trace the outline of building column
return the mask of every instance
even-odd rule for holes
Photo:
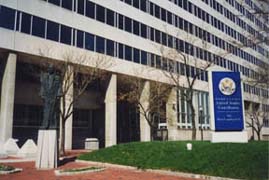
[[[16,70],[17,55],[15,54],[10,53],[7,60],[3,76],[2,83],[1,97],[0,122],[0,141],[4,142],[8,139],[12,137],[13,121],[14,102],[15,90]]]
[[[196,134],[196,140],[201,140],[201,132],[199,128],[200,125],[199,120],[199,110],[200,106],[199,108],[198,92],[194,92],[193,95],[193,101],[195,112],[195,118]]]
[[[105,100],[105,147],[109,147],[117,144],[117,77],[114,73],[111,77],[106,93]]]
[[[70,112],[73,111],[73,105],[71,104],[73,101],[73,97],[74,89],[73,84],[74,86],[73,68],[70,66],[69,66],[66,72],[63,83],[63,90],[67,90],[66,94],[65,95],[65,106],[66,112],[68,108],[72,108],[70,110]],[[72,148],[72,140],[73,134],[72,136],[73,124],[73,114],[71,114],[68,118],[65,123],[65,150],[71,150]],[[65,84],[67,84],[68,88],[64,88]]]
[[[170,141],[176,140],[177,136],[177,93],[175,88],[172,88],[167,101],[166,106],[166,114],[167,122],[168,136],[168,140],[172,140]]]
[[[140,139],[142,142],[146,141],[150,141],[151,139],[151,130],[150,126],[144,116],[140,112]],[[150,95],[150,82],[148,81],[146,81],[144,85],[143,89],[141,93],[140,102],[144,109],[148,109],[150,105],[150,99],[149,101]],[[142,108],[141,106],[140,108]]]

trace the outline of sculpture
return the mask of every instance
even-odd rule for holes
[[[57,123],[58,101],[61,95],[62,95],[61,80],[60,76],[58,74],[55,70],[52,65],[49,65],[48,69],[46,73],[41,73],[41,79],[40,77],[41,85],[40,95],[44,102],[43,114],[43,118],[42,123],[40,128],[43,129],[56,129],[57,127]]]

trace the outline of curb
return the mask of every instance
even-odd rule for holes
[[[63,170],[55,170],[54,172],[56,176],[65,176],[76,175],[80,174],[91,173],[103,171],[106,169],[104,168],[100,168],[98,169],[90,170],[75,172],[60,172]]]
[[[240,180],[238,179],[229,178],[223,177],[211,176],[205,175],[188,173],[178,172],[166,170],[161,170],[147,169],[143,169],[143,170],[136,168],[138,167],[120,165],[116,164],[105,163],[101,162],[90,161],[80,160],[76,160],[76,162],[89,164],[99,166],[111,168],[116,168],[128,170],[132,170],[140,172],[147,172],[156,173],[164,175],[174,176],[186,178],[202,179],[211,180]]]
[[[36,160],[34,159],[0,159],[0,163],[11,163],[26,162],[31,162]]]
[[[10,171],[0,171],[0,175],[5,175],[15,173],[20,172],[23,170],[20,168],[16,168]]]

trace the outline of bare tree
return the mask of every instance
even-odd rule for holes
[[[196,111],[193,99],[195,91],[195,86],[198,80],[207,77],[206,72],[208,68],[212,66],[212,60],[206,61],[202,61],[193,54],[198,52],[194,52],[194,48],[191,44],[195,44],[194,40],[190,37],[188,35],[185,41],[192,43],[186,47],[186,44],[184,50],[180,49],[181,48],[165,50],[162,47],[161,52],[163,58],[167,58],[174,59],[180,62],[180,67],[176,67],[176,65],[173,61],[167,60],[168,66],[168,70],[163,71],[164,75],[169,78],[172,84],[173,84],[177,91],[181,92],[180,94],[180,98],[185,101],[190,108],[191,116],[190,115],[192,127],[192,140],[196,140],[196,132],[197,130],[195,121],[196,117]],[[203,39],[202,44],[202,49],[206,50],[209,49],[207,42],[206,43]],[[206,39],[206,37],[203,38]]]
[[[158,82],[152,81],[150,81],[150,90],[149,94],[143,95],[147,97],[149,97],[145,100],[149,102],[147,106],[144,105],[141,95],[146,81],[142,79],[138,78],[123,76],[125,77],[121,77],[121,81],[125,83],[119,86],[119,90],[118,99],[121,101],[126,101],[131,104],[135,105],[139,111],[140,115],[145,119],[150,127],[151,131],[151,140],[155,139],[154,138],[154,131],[158,129],[158,120],[161,119],[166,120],[165,103],[166,102],[169,94],[170,89],[169,86]]]
[[[59,128],[60,133],[59,154],[64,156],[65,152],[65,129],[66,123],[69,117],[71,117],[74,112],[73,106],[78,100],[86,91],[88,87],[95,81],[99,81],[104,79],[107,74],[101,69],[107,69],[114,65],[110,58],[106,58],[100,55],[100,56],[96,55],[95,57],[90,57],[84,54],[78,55],[71,51],[71,52],[64,54],[61,62],[54,63],[54,65],[57,70],[59,75],[62,82],[62,90],[60,98],[59,109],[58,107],[60,117]],[[48,55],[40,51],[41,56],[47,60],[44,62],[49,62],[49,60],[46,55]],[[88,65],[90,61],[90,67]]]

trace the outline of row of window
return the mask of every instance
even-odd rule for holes
[[[215,45],[221,48],[226,50],[228,49],[225,49],[225,44],[229,44],[231,50],[232,49],[240,49],[228,43],[217,37],[202,29],[200,35],[198,35],[194,34],[194,28],[199,28],[194,25],[188,21],[185,20],[172,13],[161,7],[147,0],[146,3],[147,7],[147,11],[144,11],[159,19],[177,27],[197,36],[198,37],[211,43],[210,39],[220,39],[220,40],[217,41],[223,41],[223,43],[212,43]],[[194,13],[194,15],[203,20],[230,36],[239,41],[246,46],[250,47],[255,50],[259,49],[259,50],[263,49],[262,50],[263,55],[268,55],[269,57],[269,52],[265,51],[262,47],[253,43],[249,43],[252,42],[242,34],[236,31],[232,28],[228,26],[216,18],[210,15],[206,12],[186,0],[187,1],[175,1],[179,4],[178,5],[191,13]],[[134,4],[135,1],[125,0],[120,0],[126,3],[135,7]],[[230,52],[238,56],[234,51]],[[181,23],[183,25],[180,27]],[[251,56],[253,57],[250,58],[256,58],[250,55]],[[226,47],[227,48],[228,45]]]
[[[250,94],[255,94],[253,95],[261,96],[268,99],[269,97],[269,92],[268,90],[253,86],[252,86],[248,84],[243,83],[243,88],[245,93],[246,92]]]
[[[184,64],[170,60],[154,54],[146,52],[142,50],[135,48],[98,36],[85,32],[54,22],[22,12],[16,11],[12,9],[2,6],[0,6],[0,15],[5,21],[0,20],[0,27],[2,27],[13,30],[15,25],[15,18],[16,20],[16,30],[24,33],[33,35],[42,38],[70,45],[104,54],[122,59],[149,66],[168,71],[171,71],[179,73],[182,75],[193,77],[199,73],[198,79],[205,81],[208,81],[207,72],[196,68],[191,66],[185,66]]]
[[[233,71],[237,71],[242,69],[242,73],[249,77],[256,77],[257,73],[244,67],[237,68],[238,66],[237,64],[223,58],[198,47],[193,46],[193,45],[183,41],[151,27],[147,26],[144,24],[110,10],[99,5],[93,3],[89,1],[82,0],[78,0],[78,13],[85,15],[89,17],[105,23],[109,25],[118,27],[118,28],[142,37],[147,38],[157,43],[167,46],[171,48],[175,48],[181,52],[185,52],[185,53],[207,61],[213,62],[218,65],[229,69]],[[234,48],[231,44],[227,43],[221,39],[207,32],[196,26],[194,26],[181,18],[179,18],[179,28],[186,30],[184,31],[190,32],[198,37],[203,38],[208,41],[219,47],[226,49],[233,53],[237,55],[241,52],[243,57],[251,62],[252,62],[251,55],[242,51],[238,48]],[[147,1],[137,1],[137,5],[133,0],[132,6],[133,5],[140,8],[142,3]],[[95,13],[89,13],[93,11]],[[243,70],[247,69],[247,71]],[[89,11],[86,10],[89,9]]]

